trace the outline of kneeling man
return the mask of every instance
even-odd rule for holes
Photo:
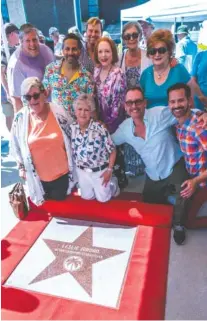
[[[180,145],[180,147],[184,155],[185,160],[186,168],[191,178],[187,180],[182,184],[182,189],[181,193],[182,197],[186,199],[190,198],[193,193],[200,188],[207,187],[207,125],[202,126],[199,122],[199,117],[201,112],[196,113],[192,112],[191,108],[192,104],[191,91],[189,86],[183,83],[179,83],[172,86],[168,89],[168,101],[169,107],[173,115],[174,115],[178,122],[176,126],[176,132]],[[206,202],[207,200],[207,191],[206,193]]]
[[[174,234],[174,239],[177,244],[182,244],[185,239],[184,219],[186,199],[181,196],[181,186],[188,178],[188,174],[185,168],[185,163],[178,144],[172,134],[170,127],[176,123],[176,120],[170,112],[168,108],[164,107],[158,107],[146,110],[147,103],[144,97],[142,89],[138,87],[128,89],[125,100],[125,108],[127,113],[130,117],[123,122],[112,136],[112,138],[116,145],[127,143],[133,146],[135,150],[139,153],[146,167],[146,180],[143,193],[144,201],[151,203],[162,203],[166,204],[168,201],[168,197],[172,195],[174,198],[174,218],[173,222]]]
[[[116,156],[116,149],[108,131],[102,124],[92,119],[92,114],[95,110],[95,103],[93,98],[87,94],[81,94],[74,103],[74,110],[77,121],[71,125],[70,124],[73,157],[76,165],[78,180],[82,198],[87,199],[92,199],[96,198],[98,201],[103,202],[109,201],[114,196],[118,196],[120,191],[116,177],[111,177]]]

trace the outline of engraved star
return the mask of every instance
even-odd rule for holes
[[[92,268],[93,264],[107,259],[114,256],[124,253],[125,251],[111,249],[100,247],[93,246],[93,232],[92,227],[90,227],[80,235],[75,241],[71,243],[59,241],[48,239],[43,239],[43,240],[53,253],[55,256],[55,260],[51,263],[38,275],[28,284],[31,284],[66,273],[70,273],[88,294],[88,295],[92,297]]]

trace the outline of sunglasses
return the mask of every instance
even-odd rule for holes
[[[41,92],[37,93],[36,93],[32,95],[26,94],[28,95],[24,95],[24,97],[27,101],[31,101],[32,97],[34,100],[40,99],[39,98],[41,94]]]
[[[152,48],[147,51],[148,53],[148,55],[155,55],[156,53],[163,54],[167,52],[168,51],[166,47],[161,47],[159,48]]]
[[[131,34],[128,33],[123,36],[123,39],[127,41],[131,39],[133,40],[138,38],[139,35],[140,34],[135,32]]]
[[[127,106],[128,107],[132,107],[133,105],[133,104],[137,107],[141,105],[144,101],[144,99],[139,99],[132,101],[133,100],[129,100],[125,102]]]

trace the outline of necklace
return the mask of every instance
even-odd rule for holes
[[[159,72],[154,69],[154,73],[156,74],[158,79],[161,79],[163,75],[164,73],[165,75],[165,72],[169,70],[169,66],[167,66],[163,71]]]

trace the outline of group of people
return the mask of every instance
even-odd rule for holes
[[[172,33],[165,29],[152,30],[146,42],[146,46],[140,46],[143,29],[138,22],[130,22],[124,25],[122,36],[126,48],[119,57],[114,41],[108,37],[102,37],[102,24],[98,18],[90,18],[86,25],[86,42],[74,33],[66,34],[62,44],[62,57],[56,58],[47,46],[40,44],[36,28],[30,24],[23,25],[19,32],[20,45],[12,55],[7,66],[8,98],[13,104],[16,113],[11,132],[11,150],[19,166],[20,176],[26,179],[31,200],[38,205],[49,199],[63,200],[78,182],[81,194],[84,199],[96,199],[101,202],[105,202],[118,195],[121,189],[127,185],[126,167],[131,166],[130,171],[137,175],[137,167],[146,172],[146,180],[143,193],[144,201],[154,203],[168,203],[171,197],[174,207],[174,239],[177,244],[182,244],[185,239],[184,223],[186,208],[192,195],[207,186],[207,115],[194,107],[193,98],[197,97],[207,107],[207,94],[200,85],[195,73],[192,77],[183,65],[174,58],[175,44]],[[207,67],[200,59],[197,63],[199,69]]]

